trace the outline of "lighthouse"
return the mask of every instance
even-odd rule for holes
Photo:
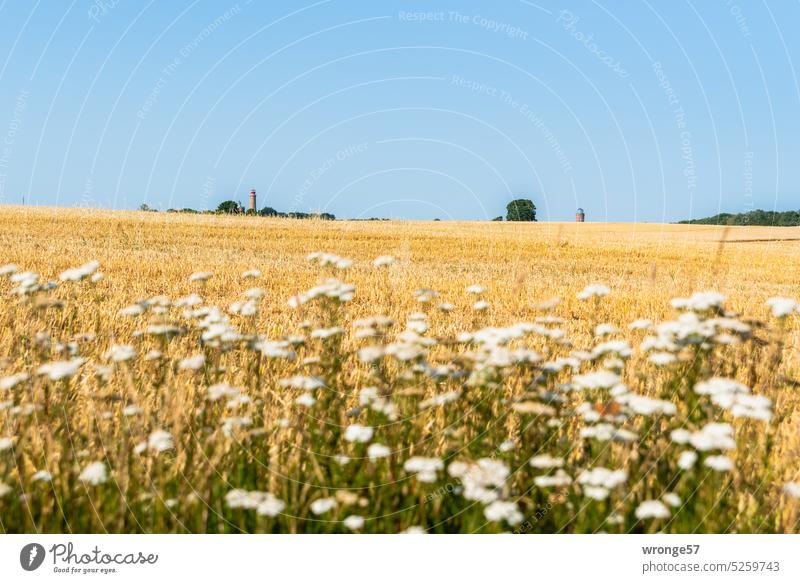
[[[255,189],[251,189],[249,195],[249,212],[254,213],[256,213],[256,191]]]
[[[576,212],[575,218],[576,222],[581,222],[581,223],[585,221],[585,213],[583,209],[582,208],[578,208]]]

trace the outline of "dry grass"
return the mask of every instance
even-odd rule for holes
[[[13,447],[0,452],[0,481],[10,488],[0,500],[0,527],[5,531],[260,531],[307,532],[348,530],[341,522],[348,515],[365,516],[364,532],[395,532],[417,525],[433,531],[496,531],[505,529],[504,521],[487,521],[482,505],[461,496],[462,480],[439,470],[431,485],[409,477],[402,462],[413,456],[459,460],[498,459],[513,470],[498,496],[517,505],[523,521],[506,520],[512,527],[529,532],[667,531],[797,531],[797,503],[780,489],[800,476],[800,439],[797,388],[785,379],[797,378],[797,315],[778,325],[763,303],[772,296],[797,297],[800,231],[786,228],[722,228],[686,225],[339,222],[5,207],[0,208],[0,264],[13,263],[53,281],[66,269],[97,259],[106,278],[99,282],[62,282],[57,289],[16,297],[5,278],[0,279],[0,378],[26,371],[32,378],[7,392],[9,406],[0,411],[0,437],[12,437]],[[593,326],[610,321],[635,349],[645,334],[626,329],[638,317],[658,322],[676,317],[669,300],[712,288],[727,295],[726,308],[751,321],[752,331],[733,346],[717,346],[709,354],[683,351],[679,367],[655,368],[637,349],[621,374],[630,390],[675,402],[679,413],[671,419],[630,418],[625,426],[639,434],[635,444],[581,441],[574,408],[587,401],[603,412],[608,396],[570,394],[558,430],[512,411],[511,403],[570,382],[569,373],[542,380],[535,365],[504,367],[478,383],[464,384],[482,365],[455,336],[487,326],[507,326],[545,315],[536,305],[556,296],[563,301],[549,313],[559,317],[571,347],[539,337],[524,344],[548,359],[597,346]],[[773,421],[735,420],[739,449],[734,472],[676,473],[668,431],[683,426],[697,430],[707,421],[731,421],[730,415],[697,402],[691,384],[714,375],[735,378],[773,401]],[[254,284],[266,290],[254,318],[228,315],[238,332],[274,340],[340,324],[348,333],[331,341],[308,340],[292,362],[254,356],[252,336],[223,351],[200,343],[200,331],[174,307],[165,313],[121,318],[119,311],[137,301],[164,294],[173,300],[193,292],[224,311]],[[354,320],[384,313],[397,323],[380,343],[394,341],[412,312],[427,311],[430,337],[439,341],[418,364],[448,365],[464,374],[437,380],[398,361],[374,368],[359,362],[354,351],[366,344],[351,335]],[[626,469],[628,482],[604,501],[587,503],[578,486],[552,490],[534,488],[528,458],[541,452],[564,456],[572,477],[591,465]],[[323,270],[305,260],[315,250],[353,259],[355,266],[334,275],[356,287],[355,299],[343,306],[309,304],[290,310],[287,299],[318,284]],[[240,406],[253,425],[223,432],[224,405],[207,401],[206,387],[222,381],[241,388],[252,401]],[[391,460],[337,464],[332,455],[364,456],[366,444],[345,442],[337,426],[358,423],[375,427],[374,441],[391,446]],[[287,504],[280,516],[268,517],[224,503],[232,488],[270,492]],[[331,393],[307,411],[293,402],[300,393],[277,382],[297,373],[321,377]],[[678,493],[683,501],[670,520],[640,521],[633,514],[642,501],[659,498],[666,490]],[[375,385],[400,411],[396,422],[366,407],[356,415],[359,388]],[[73,357],[88,359],[74,378],[52,383],[35,375],[38,365]],[[136,454],[132,448],[155,430],[167,430],[176,444],[168,452]],[[187,326],[187,333],[169,341],[136,333],[155,321]],[[113,344],[134,344],[138,357],[106,371],[105,351]],[[77,478],[87,463],[100,460],[110,471],[108,482],[91,487]],[[432,410],[419,411],[420,400],[453,390],[463,391],[462,399]],[[613,292],[598,302],[578,301],[575,294],[591,283],[607,284]],[[489,310],[476,312],[466,286],[485,285]],[[207,360],[198,371],[177,369],[178,360],[202,352]],[[325,496],[338,497],[336,509],[316,515],[310,503]],[[413,293],[423,287],[439,292],[431,307],[421,305]],[[397,257],[396,264],[379,270],[370,262],[381,254]],[[149,363],[141,357],[151,349],[163,350],[165,358]],[[206,283],[189,283],[190,273],[214,272]],[[609,366],[597,359],[583,363],[580,373]],[[33,472],[47,468],[53,482],[32,481]],[[123,407],[134,404],[143,410],[138,416],[123,416]],[[240,278],[250,268],[264,273],[257,281]],[[434,308],[442,300],[455,304],[448,314]],[[497,449],[506,439],[516,442],[513,451]],[[307,357],[321,357],[321,363],[301,364]]]

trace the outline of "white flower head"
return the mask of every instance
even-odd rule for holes
[[[662,519],[669,518],[671,514],[667,506],[659,500],[648,500],[641,503],[637,508],[635,512],[636,517],[640,520],[649,519]]]
[[[312,512],[316,515],[320,515],[328,512],[336,507],[337,503],[335,498],[330,497],[326,498],[321,498],[316,500],[311,504],[310,508]]]
[[[429,483],[435,482],[437,478],[437,472],[443,469],[444,465],[441,459],[416,456],[406,460],[403,467],[407,472],[415,474],[417,479],[422,482]]]
[[[75,375],[86,361],[82,358],[75,358],[69,361],[55,361],[39,366],[36,373],[40,375],[46,375],[52,381],[57,381],[69,378]]]
[[[696,462],[698,457],[697,453],[691,450],[686,450],[681,453],[678,459],[677,463],[680,469],[687,471],[693,468]]]
[[[84,264],[79,267],[66,270],[60,274],[60,279],[63,281],[80,281],[92,275],[100,266],[99,262],[95,261],[91,261],[85,264]]]
[[[368,446],[367,451],[367,455],[370,460],[374,460],[387,457],[391,455],[391,450],[388,446],[381,444],[377,443],[373,443]]]
[[[116,362],[122,362],[133,359],[136,355],[136,351],[134,347],[130,345],[119,345],[115,344],[110,347],[106,353],[106,358]]]
[[[347,427],[344,435],[344,439],[349,442],[353,442],[366,443],[372,438],[374,431],[372,427],[365,426],[358,424],[354,424]]]
[[[189,282],[202,282],[206,281],[212,277],[214,273],[206,271],[196,272],[191,274],[189,278]]]
[[[151,450],[160,453],[171,450],[174,448],[173,438],[171,434],[163,430],[154,430],[148,438],[147,447]]]
[[[510,526],[515,526],[522,522],[523,516],[515,503],[505,501],[497,500],[487,505],[484,509],[484,515],[488,521],[497,522],[506,521]]]
[[[365,521],[364,517],[356,515],[350,515],[343,520],[344,526],[353,531],[361,529],[364,525]]]
[[[378,267],[382,267],[389,266],[395,263],[396,259],[392,256],[388,255],[383,255],[385,256],[380,256],[376,258],[373,262],[373,266]]]
[[[603,297],[609,294],[611,290],[607,286],[600,284],[592,284],[585,287],[582,291],[577,294],[577,298],[582,300],[586,300],[594,297],[599,298]]]
[[[91,463],[83,469],[79,476],[79,480],[90,485],[98,485],[107,481],[107,470],[106,466],[103,462],[97,461]]]
[[[716,455],[714,456],[710,456],[704,460],[704,465],[718,472],[730,472],[734,467],[734,463],[729,457],[722,455]]]
[[[766,304],[771,310],[773,317],[780,318],[785,318],[793,313],[797,312],[800,306],[793,298],[774,297],[767,300]]]

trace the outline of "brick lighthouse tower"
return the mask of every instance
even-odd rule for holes
[[[256,212],[256,193],[255,189],[251,189],[249,195],[249,212],[254,213]]]
[[[583,209],[582,208],[578,208],[576,212],[575,218],[576,222],[581,222],[581,223],[585,221],[585,213]]]

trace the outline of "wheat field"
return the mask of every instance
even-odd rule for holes
[[[612,532],[797,532],[800,506],[800,374],[797,361],[800,231],[787,228],[585,223],[383,222],[323,221],[0,206],[0,478],[0,529],[4,532],[466,532]]]

